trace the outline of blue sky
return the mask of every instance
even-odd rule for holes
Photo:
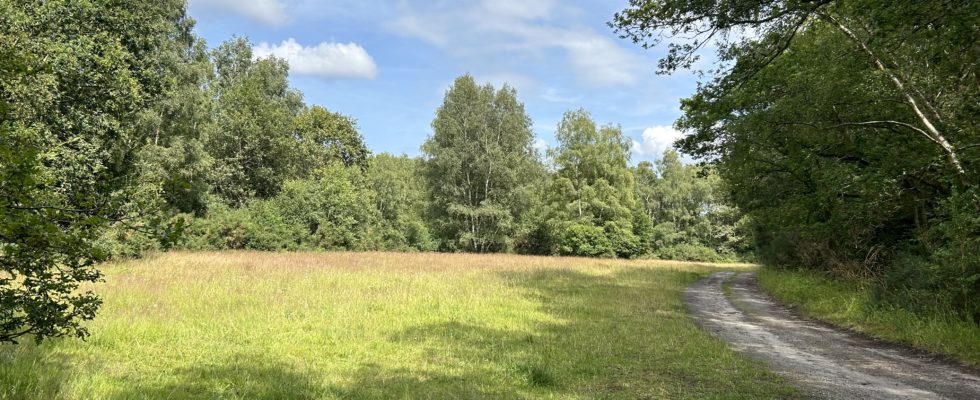
[[[565,110],[584,107],[598,123],[618,123],[633,141],[633,162],[655,159],[680,133],[669,127],[680,114],[679,99],[694,93],[696,79],[686,70],[671,76],[655,75],[656,62],[665,49],[645,49],[616,37],[606,24],[615,12],[625,7],[626,1],[492,0],[189,0],[189,14],[198,21],[196,30],[212,47],[235,35],[249,37],[258,55],[277,55],[291,62],[290,83],[304,93],[305,101],[354,117],[371,151],[418,155],[421,143],[431,134],[430,123],[452,79],[468,72],[480,82],[489,82],[498,87],[506,82],[515,87],[534,123],[537,146],[553,145],[555,128]]]

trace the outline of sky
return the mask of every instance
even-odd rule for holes
[[[251,39],[256,56],[274,55],[290,62],[290,85],[302,91],[307,104],[319,105],[354,118],[371,151],[418,156],[420,146],[432,133],[431,122],[451,82],[460,75],[471,74],[478,82],[513,86],[533,122],[536,148],[543,149],[555,144],[554,130],[565,111],[584,107],[599,124],[618,124],[633,142],[632,161],[654,160],[682,134],[671,127],[674,120],[680,116],[679,100],[694,93],[697,81],[690,71],[680,71],[671,76],[655,75],[657,61],[666,48],[645,49],[617,36],[606,24],[615,12],[626,7],[626,1],[574,0],[189,0],[189,14],[197,21],[196,30],[212,48],[235,35]]]

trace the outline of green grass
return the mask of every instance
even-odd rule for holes
[[[980,367],[980,327],[976,323],[942,315],[922,316],[900,308],[873,304],[869,291],[858,283],[830,279],[811,272],[781,270],[763,267],[758,273],[760,285],[776,298],[797,308],[808,316],[861,332],[888,341],[900,343],[950,357],[967,365]]]
[[[795,391],[764,367],[741,356],[691,323],[680,298],[684,287],[717,267],[671,262],[480,255],[369,253],[225,253],[172,253],[145,260],[105,265],[106,282],[95,286],[105,301],[99,317],[88,325],[93,335],[86,341],[68,339],[0,346],[0,398],[68,399],[189,398],[502,398],[786,398]]]

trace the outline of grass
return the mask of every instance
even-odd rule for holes
[[[492,255],[367,253],[282,253],[224,252],[220,253],[166,253],[150,259],[105,265],[106,281],[95,288],[105,301],[98,318],[88,324],[93,335],[86,341],[68,339],[0,346],[0,398],[69,399],[190,398],[334,398],[357,399],[388,398],[786,398],[795,391],[764,367],[741,356],[691,323],[680,297],[685,286],[718,267],[705,264]]]
[[[949,357],[969,366],[980,367],[980,327],[977,323],[940,315],[923,316],[895,307],[875,305],[868,290],[857,283],[830,279],[812,272],[779,270],[770,268],[763,268],[758,273],[760,285],[776,298],[795,307],[808,316],[850,329],[865,333],[883,340],[905,344]]]

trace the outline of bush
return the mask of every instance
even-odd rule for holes
[[[287,224],[271,201],[255,199],[249,202],[241,208],[235,209],[222,204],[210,204],[207,217],[194,219],[189,225],[184,236],[183,248],[197,250],[249,249],[254,250],[294,250],[303,249],[304,241],[302,231],[296,226]]]
[[[697,244],[682,243],[658,249],[655,254],[658,258],[670,260],[696,261],[703,262],[710,262],[731,261],[731,258],[724,257],[714,250],[705,246]]]
[[[203,249],[216,250],[227,249],[278,250],[331,250],[344,249],[361,250],[378,248],[380,240],[373,228],[379,217],[373,204],[371,192],[362,186],[358,170],[337,165],[333,165],[316,172],[313,179],[287,181],[275,197],[268,199],[252,199],[239,209],[215,201],[210,204],[206,217],[194,219],[187,230],[183,247],[190,249]]]

